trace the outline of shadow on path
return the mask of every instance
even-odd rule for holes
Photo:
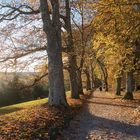
[[[64,140],[87,140],[85,139],[92,140],[98,140],[98,139],[102,140],[107,139],[112,140],[140,140],[140,125],[132,124],[129,122],[123,122],[119,121],[119,119],[123,113],[124,113],[123,110],[126,110],[126,108],[137,108],[133,106],[131,106],[115,104],[114,101],[112,105],[112,103],[108,103],[101,101],[99,103],[98,99],[94,99],[97,97],[93,97],[89,99],[91,100],[87,100],[87,102],[83,108],[83,109],[79,115],[71,122],[69,128],[68,127],[65,131],[64,129]],[[102,112],[97,116],[95,108],[96,108],[98,112],[98,108],[100,108],[107,109],[105,113],[109,114],[106,118],[102,117]],[[110,120],[109,113],[112,111],[112,113],[116,113],[116,109],[118,109],[122,110],[122,113],[122,114],[118,114],[118,119],[116,118],[111,118]],[[109,106],[112,106],[112,110],[107,110]],[[104,107],[103,107],[99,105],[104,105]],[[132,117],[127,116],[129,117],[129,120]],[[132,114],[130,114],[130,116],[134,115]],[[124,120],[122,119],[120,119],[120,120]],[[113,97],[112,100],[113,102]],[[102,137],[103,139],[100,138]]]
[[[97,121],[98,123],[98,127],[102,129],[109,129],[119,132],[124,133],[135,136],[140,138],[140,125],[136,126],[136,125],[127,124],[119,121],[116,121],[108,119],[95,116],[93,117],[94,116],[90,116],[93,118],[89,118],[93,121]]]

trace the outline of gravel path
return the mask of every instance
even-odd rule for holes
[[[134,118],[135,114],[134,112],[135,108],[139,106],[140,102],[124,101],[118,100],[120,99],[114,99],[111,95],[111,94],[103,92],[95,91],[92,95],[90,99],[87,99],[86,104],[80,114],[77,116],[75,118],[70,124],[70,127],[64,131],[64,140],[115,140],[140,140],[140,121],[136,121]]]

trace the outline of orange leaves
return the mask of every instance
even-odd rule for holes
[[[70,120],[70,118],[76,113],[75,111],[77,110],[73,109],[68,109],[62,108],[50,107],[46,104],[42,104],[44,105],[39,105],[31,107],[12,113],[6,115],[0,116],[0,139],[5,140],[10,139],[8,140],[31,139],[40,139],[44,138],[47,139],[48,137],[48,133],[51,128],[55,128],[60,127],[60,128],[64,126],[66,122],[66,120]],[[82,105],[80,100],[72,100],[68,99],[71,106],[74,107],[78,107]]]
[[[69,99],[68,102],[70,106],[75,107],[81,107],[82,105],[82,101],[79,99]]]

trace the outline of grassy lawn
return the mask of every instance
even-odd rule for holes
[[[42,99],[40,99],[26,102],[12,105],[7,106],[3,107],[0,108],[0,115],[8,114],[9,113],[24,109],[34,106],[40,105],[45,103],[49,100],[46,98]]]
[[[0,115],[2,115],[14,112],[20,110],[28,108],[39,105],[46,103],[48,100],[47,98],[43,98],[45,99],[41,99],[30,101],[29,101],[22,103],[11,105],[3,107],[0,108]],[[67,92],[66,93],[67,97],[70,97],[71,96],[71,92],[69,91]]]
[[[0,108],[0,140],[5,140],[10,139],[8,140],[31,139],[48,139],[48,135],[50,131],[50,129],[54,127],[59,128],[63,128],[78,112],[83,103],[80,99],[78,100],[73,99],[69,98],[71,93],[67,91],[67,100],[69,104],[70,108],[69,109],[61,107],[57,108],[58,107],[51,107],[46,104],[45,104],[48,100],[47,98],[17,104],[3,107]]]

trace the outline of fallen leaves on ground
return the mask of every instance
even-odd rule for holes
[[[116,97],[114,99],[114,95],[109,92],[108,93],[103,91],[101,92],[97,90],[90,95],[90,98],[86,99],[84,99],[85,103],[86,103],[82,110],[71,122],[68,128],[64,130],[63,139],[66,140],[66,139],[73,140],[82,140],[86,139],[91,140],[125,140],[129,139],[132,140],[136,140],[140,139],[140,116],[138,116],[140,110],[139,105],[140,107],[140,93],[138,93],[134,94],[134,99],[136,100],[122,100],[121,98],[122,96]],[[134,113],[135,110],[135,115]]]
[[[51,129],[60,128],[66,127],[69,122],[69,121],[77,112],[82,104],[81,100],[73,100],[69,99],[68,101],[71,107],[70,108],[58,107],[60,108],[54,107],[49,107],[48,104],[39,105],[34,107],[32,107],[19,111],[0,116],[0,140],[24,140],[38,140],[36,139],[46,140],[48,137],[51,130]]]

